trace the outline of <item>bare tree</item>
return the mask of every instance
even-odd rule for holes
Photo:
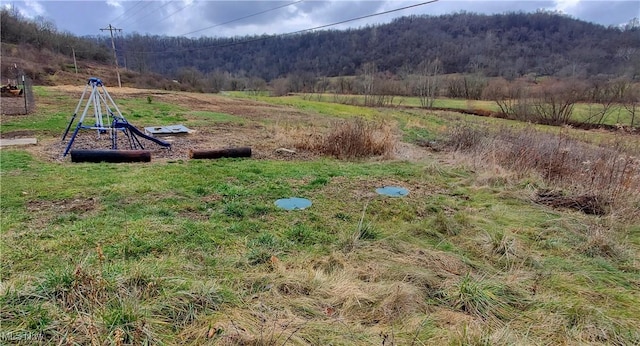
[[[271,81],[271,85],[272,89],[271,94],[273,96],[283,96],[287,95],[290,91],[288,78],[279,78]]]
[[[640,85],[636,84],[631,84],[625,91],[622,98],[622,102],[623,106],[630,116],[630,120],[629,124],[632,129],[636,125],[635,121],[637,115],[640,110]]]
[[[584,97],[584,85],[575,79],[563,80],[558,80],[549,78],[542,82],[533,94],[532,103],[533,109],[536,113],[538,122],[554,125],[559,125],[568,123],[572,115],[575,104]]]
[[[183,67],[178,70],[177,74],[177,78],[180,83],[188,85],[194,88],[198,88],[201,87],[201,82],[203,78],[203,74],[199,70],[194,67]]]
[[[528,98],[526,81],[521,79],[510,82],[501,77],[490,81],[484,89],[483,92],[482,97],[496,102],[502,113],[508,117],[514,119],[525,120],[529,117],[530,111],[529,99]]]
[[[328,77],[323,76],[318,78],[314,86],[314,92],[318,101],[322,99],[323,94],[325,94],[329,88],[330,86],[330,81]]]
[[[206,92],[218,93],[223,89],[227,81],[227,77],[228,77],[226,73],[220,70],[216,70],[208,73],[206,75],[203,82],[204,86]]]
[[[465,87],[463,77],[456,75],[451,76],[446,76],[446,96],[453,98],[465,98]]]
[[[376,64],[372,62],[369,62],[362,65],[362,84],[364,99],[364,104],[368,106],[373,105],[374,103],[375,80],[376,78],[377,68]]]
[[[257,77],[252,77],[247,81],[246,88],[249,93],[254,96],[258,96],[264,91],[266,91],[266,87],[267,85],[265,80],[261,78]]]
[[[619,85],[614,81],[609,80],[606,76],[599,76],[591,79],[589,87],[586,93],[589,101],[593,104],[590,108],[588,117],[585,122],[599,124],[603,124],[613,110],[613,106],[620,100],[620,94]]]
[[[355,91],[354,81],[352,77],[348,77],[340,76],[334,82],[333,88],[337,94],[353,94]]]
[[[430,108],[433,107],[434,102],[438,95],[441,82],[440,74],[442,70],[442,62],[437,58],[431,61],[423,60],[418,66],[418,77],[414,87],[415,93],[419,98],[421,106]]]
[[[486,86],[487,80],[478,68],[477,72],[471,73],[473,74],[464,75],[463,79],[464,91],[464,97],[468,100],[476,100],[481,99],[483,89]]]
[[[401,80],[398,80],[394,75],[387,71],[383,73],[377,73],[375,77],[375,84],[373,101],[373,105],[381,107],[392,106],[396,97],[397,96],[406,95],[406,91]]]

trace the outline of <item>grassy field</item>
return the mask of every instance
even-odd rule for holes
[[[30,148],[3,148],[0,152],[1,237],[0,340],[6,344],[181,345],[516,345],[544,344],[593,345],[640,345],[640,221],[614,212],[592,216],[570,209],[558,209],[533,202],[536,191],[556,187],[537,173],[516,174],[500,167],[478,165],[463,151],[436,151],[413,145],[413,158],[341,160],[316,154],[305,159],[266,158],[206,160],[175,159],[133,164],[80,164],[48,160]],[[123,98],[119,106],[135,124],[170,124],[178,121],[196,129],[222,122],[232,131],[256,127],[270,131],[286,122],[277,116],[293,113],[303,129],[317,119],[335,123],[355,117],[395,124],[400,143],[446,142],[448,133],[461,125],[494,128],[501,126],[529,131],[523,124],[442,112],[379,110],[307,100],[297,97],[245,99],[210,95],[211,106],[231,101],[246,107],[235,110],[199,107],[140,97]],[[45,142],[61,134],[78,99],[46,87],[37,89],[40,107],[34,116],[3,118],[0,133],[27,131]],[[309,198],[314,204],[306,210],[285,211],[274,206],[274,200],[293,196]],[[410,195],[401,198],[378,195],[374,189],[391,185],[406,187]],[[272,117],[247,116],[253,108],[265,108]],[[590,133],[570,129],[572,138],[589,137]],[[599,133],[604,143],[617,135]]]
[[[433,108],[445,108],[454,110],[499,112],[501,111],[497,104],[493,101],[485,100],[471,100],[447,98],[438,98],[434,100]],[[356,95],[312,94],[302,94],[293,96],[277,98],[279,104],[286,104],[293,105],[298,101],[286,101],[284,100],[300,99],[308,101],[313,105],[313,101],[324,103],[339,103],[360,104],[364,104],[364,96]],[[601,118],[598,114],[603,110],[602,105],[583,103],[574,104],[571,120],[577,122],[592,123]],[[629,126],[631,122],[631,116],[627,110],[621,105],[613,105],[606,111],[606,115],[602,117],[602,124],[607,125],[618,125]],[[421,107],[420,99],[416,97],[395,96],[390,107],[398,106]],[[268,94],[264,93],[257,97],[255,93],[235,92],[229,92],[229,94],[238,97],[248,97],[264,100],[268,98]],[[634,127],[638,126],[637,118],[634,122]]]

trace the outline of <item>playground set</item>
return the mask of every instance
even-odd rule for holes
[[[77,162],[76,157],[81,158],[82,161],[97,162],[103,161],[110,162],[150,161],[150,153],[146,152],[140,138],[153,142],[170,150],[171,144],[163,140],[147,135],[128,122],[124,117],[110,95],[101,79],[92,77],[88,81],[72,116],[62,136],[62,141],[64,142],[70,130],[87,95],[86,102],[82,113],[63,153],[63,158],[71,152],[72,161]],[[80,130],[96,130],[99,136],[107,133],[111,139],[111,150],[87,150],[77,151],[71,149]],[[118,133],[122,134],[129,144],[130,150],[118,150]],[[93,113],[93,123],[88,125],[84,122],[91,109]]]
[[[171,143],[153,136],[173,135],[185,133],[189,133],[189,129],[182,125],[146,127],[144,133],[127,121],[109,93],[101,79],[92,77],[88,81],[72,116],[62,136],[62,143],[66,140],[83,104],[83,111],[70,138],[65,147],[63,157],[71,154],[71,162],[109,162],[113,163],[128,162],[149,162],[151,158],[151,152],[145,149],[143,143],[140,139],[150,141],[170,150]],[[72,150],[73,145],[80,130],[96,130],[98,136],[107,135],[111,137],[111,149]],[[189,150],[189,159],[206,159],[251,157],[251,147],[246,147],[206,150]],[[119,133],[126,139],[129,149],[124,150],[118,149]],[[88,124],[87,114],[90,119],[93,113],[93,122]]]

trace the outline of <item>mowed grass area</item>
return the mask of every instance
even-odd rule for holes
[[[27,131],[45,136],[61,135],[72,117],[81,97],[83,88],[77,95],[61,93],[45,87],[34,87],[34,93],[37,100],[37,110],[28,116],[4,116],[1,122],[0,133],[6,134],[15,131]],[[164,125],[188,121],[185,117],[186,111],[183,107],[173,104],[158,102],[149,102],[145,99],[140,97],[134,98],[125,97],[116,99],[116,104],[126,119],[134,124],[144,126],[155,124]],[[82,116],[89,97],[90,88],[78,110],[77,115],[73,124],[73,129]],[[93,105],[91,105],[85,118],[85,123],[94,121]],[[117,115],[117,111],[109,101],[109,108]],[[105,113],[102,118],[106,121],[110,120]]]
[[[181,160],[143,164],[77,164],[42,161],[24,149],[0,149],[1,254],[0,321],[5,342],[29,344],[74,343],[81,344],[342,345],[611,344],[630,345],[640,343],[640,223],[541,206],[532,201],[532,192],[549,186],[535,174],[515,178],[501,171],[484,171],[459,164],[453,158],[461,153],[427,153],[419,160],[369,160],[345,161],[329,158],[301,161],[255,159]],[[336,109],[334,105],[287,98],[263,100],[284,107],[293,107],[310,115],[344,120],[351,113],[372,120],[395,121],[405,140],[439,140],[451,128],[476,119],[437,113],[373,110],[356,107]],[[170,109],[165,117],[184,116],[196,127],[208,121],[237,121],[223,114],[180,109],[175,116]],[[308,198],[314,203],[308,210],[287,211],[276,208],[274,200],[294,196]],[[34,117],[44,136],[50,131],[58,135],[68,120],[47,124],[48,114],[38,113]],[[411,192],[401,199],[375,194],[375,187],[399,184]],[[150,105],[140,101],[128,104],[129,111],[144,115]],[[30,123],[6,122],[18,130],[30,130]]]

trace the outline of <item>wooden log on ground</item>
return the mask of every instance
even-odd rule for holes
[[[251,157],[251,147],[238,147],[236,148],[215,149],[209,150],[200,150],[190,149],[189,154],[190,159],[209,159],[228,158],[232,158]]]
[[[95,163],[102,162],[114,163],[137,162],[151,162],[151,152],[147,150],[71,150],[70,153],[72,162],[91,162]]]

